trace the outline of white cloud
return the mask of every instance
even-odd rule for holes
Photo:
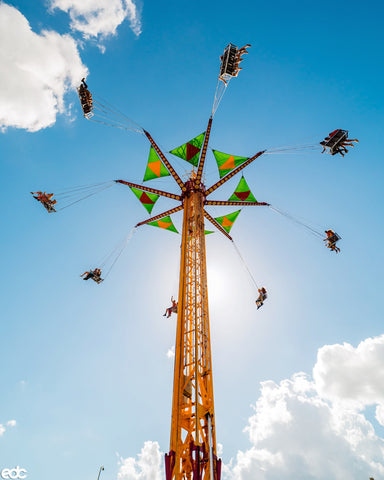
[[[175,357],[175,347],[174,345],[169,349],[168,350],[166,354],[169,359],[171,359]]]
[[[353,408],[362,408],[367,405],[384,404],[384,335],[364,340],[355,348],[351,345],[346,343],[342,344],[327,345],[319,349],[316,366],[313,373],[319,392],[325,397],[331,400],[347,403]]]
[[[383,426],[384,426],[384,406],[382,405],[378,405],[376,408],[375,417],[378,422]]]
[[[238,452],[236,459],[224,469],[224,480],[286,480],[294,478],[302,479],[309,478],[317,480],[355,478],[382,477],[384,473],[384,441],[376,435],[372,425],[360,412],[343,407],[338,402],[332,403],[325,399],[319,394],[316,383],[302,372],[277,384],[271,381],[262,383],[261,394],[254,407],[255,413],[249,418],[248,425],[245,430],[248,434],[252,445],[250,449],[244,452]]]
[[[7,429],[6,427],[15,427],[17,422],[15,421],[17,420],[10,420],[6,422],[6,425],[2,424],[0,424],[0,437],[3,436]]]
[[[130,23],[130,27],[137,37],[141,32],[141,22],[139,13],[136,4],[131,0],[49,0],[53,9],[58,8],[68,13],[71,20],[71,28],[80,32],[87,38],[100,36],[104,37],[110,35],[114,35],[118,26],[127,18]]]
[[[222,480],[326,480],[384,478],[384,439],[377,434],[373,425],[364,414],[365,406],[376,405],[376,419],[384,426],[384,384],[382,376],[384,365],[383,350],[384,336],[366,339],[355,348],[349,344],[324,346],[319,351],[313,377],[301,372],[279,382],[267,381],[261,383],[261,394],[253,406],[254,412],[249,418],[245,431],[249,435],[250,447],[247,451],[238,451],[237,456],[222,466]],[[157,480],[164,477],[158,442],[146,442],[138,458],[120,459],[119,480]],[[223,449],[218,443],[218,451]]]
[[[86,67],[82,64],[75,40],[69,35],[61,35],[52,31],[42,31],[40,35],[33,32],[26,18],[16,8],[0,2],[0,127],[3,131],[8,127],[21,128],[33,132],[54,124],[57,114],[65,112],[64,96],[69,88],[74,88],[87,73]]]
[[[353,478],[384,477],[384,440],[377,435],[373,426],[364,414],[365,406],[376,405],[376,419],[384,426],[384,335],[376,338],[369,338],[360,343],[356,348],[349,344],[323,346],[318,352],[317,362],[313,370],[313,378],[301,372],[277,384],[270,381],[261,383],[261,394],[254,407],[255,413],[249,419],[246,430],[252,445],[250,449],[237,455],[223,470],[225,480],[287,480],[293,478],[309,478],[318,480]]]
[[[146,441],[137,459],[130,457],[124,459],[120,456],[119,463],[118,480],[162,480],[163,476],[162,461],[163,455],[160,450],[158,442]]]

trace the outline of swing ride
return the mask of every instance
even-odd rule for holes
[[[121,129],[142,133],[151,144],[143,182],[167,176],[171,176],[180,190],[177,194],[120,179],[87,186],[82,186],[55,193],[55,200],[45,192],[33,192],[34,196],[49,213],[60,211],[117,184],[128,186],[150,215],[158,199],[162,196],[178,202],[175,207],[137,223],[125,240],[95,268],[83,273],[83,280],[93,279],[97,284],[105,280],[135,231],[139,226],[148,225],[178,233],[170,215],[183,211],[179,289],[177,301],[171,298],[172,304],[164,315],[177,314],[172,415],[169,453],[165,455],[166,480],[221,480],[221,461],[217,456],[208,301],[205,235],[210,232],[205,230],[205,221],[210,222],[221,233],[231,241],[257,289],[258,296],[255,302],[258,310],[267,298],[267,289],[259,287],[230,234],[232,227],[242,209],[238,209],[218,217],[212,217],[208,210],[210,206],[244,207],[249,206],[267,208],[306,228],[311,233],[326,242],[326,247],[338,254],[340,250],[337,244],[341,237],[333,230],[326,228],[325,235],[317,229],[266,202],[258,201],[242,175],[235,190],[228,200],[213,200],[209,198],[212,193],[263,155],[298,150],[321,150],[334,155],[338,153],[343,156],[348,152],[346,148],[359,140],[348,138],[348,130],[336,129],[321,141],[311,144],[263,149],[249,157],[230,154],[212,149],[219,173],[219,180],[209,187],[205,186],[202,179],[214,115],[232,78],[237,77],[241,69],[240,64],[250,45],[239,48],[229,43],[220,59],[220,70],[211,114],[205,131],[183,144],[167,152],[188,162],[192,169],[187,180],[183,181],[150,133],[102,98],[89,91],[84,78],[78,89],[78,93],[84,117],[88,120]],[[101,279],[102,270],[108,262],[112,264]]]

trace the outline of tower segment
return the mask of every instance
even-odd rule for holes
[[[220,480],[221,462],[216,456],[216,442],[213,387],[208,302],[204,218],[205,191],[202,184],[196,182],[196,175],[192,174],[190,180],[185,183],[186,190],[183,194],[184,215],[183,220],[177,326],[175,352],[175,364],[170,445],[170,452],[165,457],[166,480]]]

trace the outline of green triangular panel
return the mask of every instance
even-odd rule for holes
[[[224,216],[220,217],[216,217],[215,220],[229,233],[233,225],[241,210],[239,210]]]
[[[248,157],[243,157],[227,154],[216,150],[212,150],[216,160],[219,171],[220,178],[224,177],[227,174],[237,167],[244,163],[244,162],[248,160]]]
[[[203,133],[184,144],[170,151],[170,153],[183,159],[195,166],[197,166],[199,161],[199,156],[202,145],[204,141],[205,133],[204,131]]]
[[[166,176],[169,176],[170,174],[158,156],[156,152],[151,145],[149,155],[148,162],[143,181],[147,181],[149,180]]]
[[[205,235],[211,234],[216,232],[213,231],[209,231],[205,230]]]
[[[143,191],[134,187],[130,187],[132,191],[150,214],[155,204],[159,197],[159,195]]]
[[[169,215],[158,220],[151,222],[147,223],[147,225],[149,225],[153,226],[172,231],[173,232],[178,233],[178,232],[174,225]]]
[[[246,181],[242,176],[236,189],[232,195],[229,199],[229,201],[236,201],[253,202],[257,202],[256,198],[254,196],[250,190]]]

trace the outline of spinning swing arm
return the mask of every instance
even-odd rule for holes
[[[145,192],[152,193],[179,201],[182,199],[180,195],[172,194],[174,193],[167,192],[149,187],[134,183],[122,180],[115,180],[116,183],[118,183],[126,185],[130,187],[136,188]]]

